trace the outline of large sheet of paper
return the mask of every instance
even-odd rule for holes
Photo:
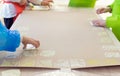
[[[71,69],[78,68],[83,68],[94,67],[107,66],[120,65],[120,45],[118,41],[110,30],[105,28],[92,26],[90,23],[90,20],[93,19],[97,18],[97,15],[95,14],[95,10],[94,10],[90,8],[80,8],[78,9],[70,8],[65,11],[24,11],[15,22],[13,28],[19,30],[21,34],[30,37],[40,40],[41,45],[39,49],[33,50],[23,50],[22,47],[23,46],[21,43],[21,47],[18,48],[17,51],[23,51],[21,55],[18,56],[13,58],[6,58],[1,62],[0,67],[25,67],[54,68],[73,68]]]

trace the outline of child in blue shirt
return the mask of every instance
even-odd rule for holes
[[[23,36],[21,38],[19,31],[15,30],[9,30],[3,25],[2,24],[0,21],[0,51],[4,51],[15,52],[16,51],[16,47],[17,49],[20,45],[20,42],[22,42],[24,46],[23,49],[25,49],[27,44],[31,44],[37,48],[40,46],[40,42],[37,40],[27,37]]]

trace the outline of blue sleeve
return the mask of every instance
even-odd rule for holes
[[[16,48],[19,47],[20,43],[20,39],[21,41],[20,37],[20,33],[16,30],[9,30],[3,25],[2,24],[0,21],[0,51],[4,51],[3,50],[12,52],[16,51]]]

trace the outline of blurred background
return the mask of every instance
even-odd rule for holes
[[[104,7],[112,3],[114,0],[96,0],[96,5],[95,3],[94,9],[96,9],[100,7]],[[53,0],[55,5],[66,5],[66,7],[69,3],[69,0]],[[111,14],[107,13],[105,14],[99,15],[105,19],[107,18],[105,17],[110,15]],[[0,8],[1,10],[2,1],[3,0],[0,0]],[[0,18],[1,18],[1,17],[0,16]]]

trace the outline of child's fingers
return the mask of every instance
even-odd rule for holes
[[[46,6],[48,6],[50,9],[52,5],[51,6],[51,2],[45,2],[45,1],[41,3],[41,5]]]
[[[105,27],[106,23],[105,25],[105,20],[101,20],[97,19],[99,20],[93,20],[92,23],[94,26]]]
[[[94,26],[99,26],[100,24],[98,20],[93,20],[91,21]]]
[[[100,8],[99,10],[98,8],[96,11],[97,14],[100,14],[101,12]]]
[[[106,9],[104,8],[99,8],[101,9],[97,9],[96,12],[97,14],[101,14],[106,12]]]

